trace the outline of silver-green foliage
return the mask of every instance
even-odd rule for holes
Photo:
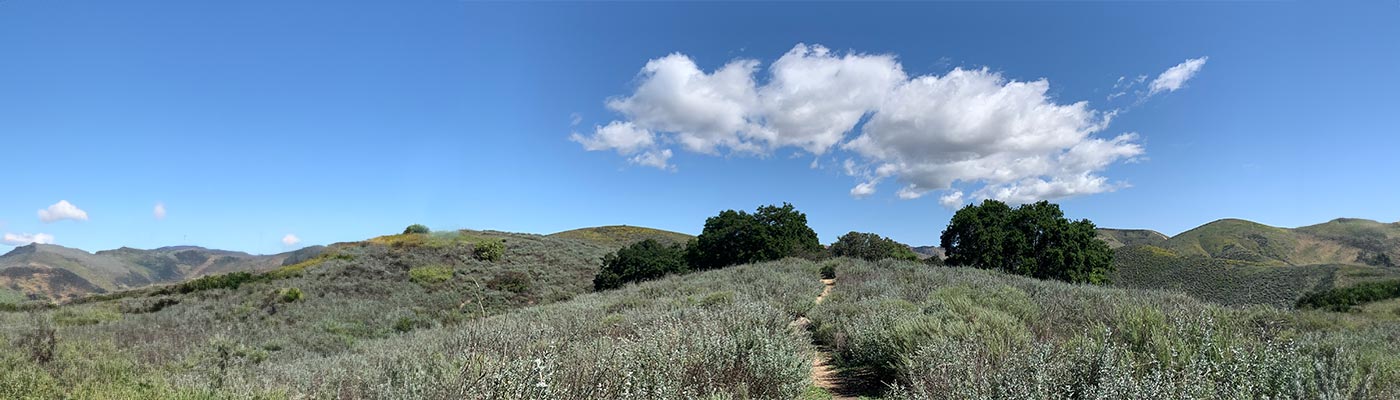
[[[1393,339],[1400,329],[1394,322],[1368,321],[1340,314],[1290,311],[1268,307],[1236,308],[1207,304],[1178,294],[1122,290],[1035,280],[970,269],[928,267],[911,263],[847,261],[832,296],[811,312],[818,339],[830,344],[843,367],[868,370],[890,384],[890,395],[895,398],[1024,399],[1159,399],[1231,399],[1396,398],[1400,393],[1400,346]]]

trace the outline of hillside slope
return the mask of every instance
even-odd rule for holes
[[[619,248],[648,239],[652,239],[662,243],[668,243],[684,244],[693,239],[693,235],[651,228],[622,225],[581,228],[559,232],[547,236],[553,237],[579,240],[610,248]]]
[[[1188,256],[1203,256],[1272,265],[1355,264],[1376,265],[1375,255],[1384,255],[1390,259],[1400,260],[1400,229],[1393,224],[1382,224],[1374,221],[1354,219],[1339,219],[1327,223],[1294,229],[1280,228],[1237,219],[1224,219],[1209,223],[1174,236],[1161,246],[1178,254]]]
[[[192,246],[167,247],[151,250],[124,248],[89,253],[82,250],[47,244],[31,244],[18,247],[0,257],[0,287],[19,293],[26,298],[41,300],[69,300],[90,294],[118,291],[156,284],[180,282],[211,274],[239,271],[260,271],[277,267],[290,260],[304,259],[319,253],[323,247],[315,246],[282,254],[259,256],[238,252],[206,249]]]
[[[1161,246],[1170,239],[1169,237],[1157,231],[1142,229],[1121,229],[1099,228],[1097,230],[1099,238],[1103,240],[1109,244],[1110,248],[1117,248],[1125,246],[1146,245]]]

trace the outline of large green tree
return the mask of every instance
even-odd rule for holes
[[[594,286],[596,290],[601,290],[617,288],[629,282],[636,282],[657,279],[669,274],[687,272],[687,267],[684,258],[684,249],[678,244],[664,245],[652,239],[648,239],[634,243],[604,257],[602,268],[595,277]]]
[[[781,206],[761,206],[752,214],[742,211],[726,210],[713,217],[707,219],[703,231],[687,248],[687,260],[694,269],[709,269],[739,264],[781,259],[790,256],[798,256],[820,252],[822,248],[815,233],[807,224],[806,216],[790,204],[785,203]]]
[[[862,233],[852,231],[840,237],[836,242],[831,245],[830,250],[833,256],[859,258],[867,260],[876,261],[889,258],[893,259],[917,261],[919,257],[908,246],[888,238],[872,233]]]
[[[997,270],[1044,279],[1052,279],[1073,282],[1106,283],[1112,270],[1112,253],[1107,244],[1097,238],[1095,226],[1090,220],[1071,221],[1065,218],[1059,206],[1045,201],[1023,205],[1014,209],[999,201],[987,200],[979,205],[968,205],[956,213],[941,236],[941,245],[947,253],[946,264]]]

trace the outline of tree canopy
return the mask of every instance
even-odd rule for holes
[[[595,277],[594,282],[595,290],[601,290],[617,288],[629,282],[638,282],[660,278],[672,273],[685,273],[687,269],[684,258],[684,249],[678,244],[665,245],[653,239],[647,239],[632,244],[604,257],[602,268]]]
[[[862,233],[852,231],[840,237],[830,248],[832,256],[859,258],[867,260],[876,261],[889,258],[903,260],[918,261],[918,256],[908,246],[888,238],[874,233]]]
[[[991,269],[1043,279],[1053,279],[1071,282],[1106,283],[1112,270],[1112,253],[1107,244],[1098,239],[1095,225],[1088,220],[1071,221],[1065,218],[1059,206],[1045,201],[1023,205],[1014,209],[1004,203],[987,199],[980,205],[968,205],[956,213],[941,236],[941,245],[947,252],[946,264]]]
[[[703,231],[688,247],[686,257],[691,267],[698,269],[709,269],[738,264],[775,260],[790,256],[799,256],[822,251],[817,235],[807,224],[806,215],[796,210],[793,205],[785,203],[781,206],[760,206],[753,215],[743,211],[727,210],[707,219]]]

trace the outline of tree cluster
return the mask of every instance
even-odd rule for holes
[[[626,283],[656,279],[674,273],[719,268],[732,265],[775,260],[791,256],[801,256],[819,253],[823,251],[816,234],[807,224],[806,216],[790,204],[785,203],[781,206],[761,206],[752,214],[743,211],[727,210],[707,219],[702,233],[685,246],[665,245],[650,239],[635,243],[604,257],[602,270],[595,276],[594,287],[599,290],[620,287]]]
[[[711,269],[740,264],[776,260],[791,256],[799,256],[822,252],[822,247],[814,230],[808,227],[806,215],[785,202],[782,206],[760,206],[753,215],[742,211],[727,210],[707,219],[703,231],[687,249],[686,258],[690,266],[696,269]]]
[[[888,259],[919,261],[918,255],[906,245],[874,233],[862,233],[852,231],[840,237],[829,249],[833,256],[857,258],[873,261]]]
[[[603,290],[621,287],[626,283],[657,279],[673,273],[682,273],[688,270],[684,259],[685,249],[678,244],[664,245],[651,238],[632,244],[604,257],[602,269],[595,277],[594,282],[595,290]]]
[[[1103,241],[1098,239],[1095,225],[1087,220],[1071,221],[1065,218],[1059,206],[1045,201],[1023,205],[1014,209],[1004,203],[987,199],[980,205],[968,205],[956,213],[941,236],[941,245],[947,252],[946,264],[991,269],[1043,279],[1050,279],[1079,283],[1106,283],[1112,270],[1112,251]]]

